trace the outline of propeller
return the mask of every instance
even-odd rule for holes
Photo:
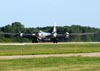
[[[24,34],[20,32],[19,32],[17,33],[16,34],[17,39],[18,37],[18,42],[22,43],[23,41],[22,37],[23,37]]]
[[[70,35],[69,32],[66,32],[65,35],[66,38],[69,38]]]
[[[24,34],[23,33],[19,33],[19,37],[23,37]]]

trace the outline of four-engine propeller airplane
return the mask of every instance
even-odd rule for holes
[[[70,33],[66,32],[65,34],[58,34],[57,31],[56,24],[53,29],[53,32],[52,33],[48,33],[46,32],[40,31],[37,33],[29,34],[31,33],[8,33],[4,32],[0,33],[0,34],[7,35],[12,35],[17,37],[18,36],[22,38],[31,38],[32,39],[32,43],[36,43],[40,40],[48,40],[54,42],[52,43],[57,43],[58,42],[58,38],[69,38],[71,36],[76,36],[87,35],[91,35],[95,33]]]

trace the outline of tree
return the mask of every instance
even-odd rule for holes
[[[24,25],[23,25],[19,22],[14,22],[13,24],[12,22],[11,29],[12,27],[12,32],[19,32],[24,31]]]

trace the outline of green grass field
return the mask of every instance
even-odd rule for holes
[[[15,59],[0,59],[0,71],[100,71],[100,57],[83,57],[79,56],[75,57],[74,56],[72,57],[55,57],[39,58],[31,58]],[[59,54],[76,53],[85,53],[96,52],[100,52],[100,44],[98,43],[76,43],[72,44],[68,43],[66,44],[41,44],[25,45],[0,45],[0,56],[9,55],[33,55],[37,54],[35,55],[42,54]]]
[[[0,56],[7,55],[31,55],[46,54],[60,54],[75,53],[85,53],[96,52],[100,52],[100,44],[98,43],[81,43],[83,44],[78,43],[74,44],[76,43],[72,44],[40,44],[26,45],[0,45]]]
[[[99,58],[95,57],[51,57],[47,58],[41,58],[25,59],[15,59],[11,60],[13,59],[9,60],[0,60],[0,71],[100,71],[100,58],[98,57]]]

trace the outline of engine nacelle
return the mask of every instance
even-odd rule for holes
[[[33,34],[30,35],[35,36],[37,35],[33,33]]]
[[[23,33],[19,33],[19,36],[22,37],[23,37],[24,34]]]
[[[69,38],[70,34],[67,32],[66,31],[65,37],[68,38]]]

